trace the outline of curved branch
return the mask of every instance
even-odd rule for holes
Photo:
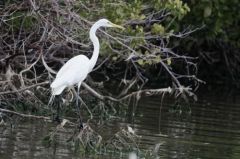
[[[82,82],[82,86],[87,89],[90,93],[101,100],[109,100],[117,102],[119,102],[119,100],[109,96],[104,96],[100,94],[97,92],[84,82]]]
[[[0,95],[4,95],[9,94],[17,93],[33,88],[37,86],[44,85],[45,85],[49,83],[50,82],[46,81],[44,82],[38,83],[24,88],[17,90],[14,91],[10,91],[0,92]]]
[[[29,114],[24,114],[13,111],[6,109],[4,109],[0,108],[1,113],[2,112],[14,114],[22,117],[29,118],[34,118],[38,119],[51,120],[50,117],[41,116],[37,116]]]

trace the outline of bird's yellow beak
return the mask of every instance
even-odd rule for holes
[[[124,30],[125,28],[119,25],[117,25],[113,23],[111,23],[112,27],[120,28],[120,29]]]

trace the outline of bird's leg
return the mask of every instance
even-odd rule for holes
[[[55,98],[57,104],[56,113],[53,118],[53,120],[59,123],[61,122],[60,115],[60,110],[61,104],[60,106],[61,102],[61,96],[59,95],[58,94]]]
[[[83,129],[83,124],[81,116],[80,109],[79,95],[79,91],[81,83],[79,83],[78,86],[76,97],[76,105],[78,113],[79,121],[79,128],[82,129]]]

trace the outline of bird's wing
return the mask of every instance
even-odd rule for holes
[[[82,81],[85,79],[88,73],[89,65],[89,60],[86,56],[82,55],[79,55],[72,58],[61,68],[57,74],[56,78],[51,85],[52,88],[60,87],[64,85],[68,86],[73,85]]]
[[[88,64],[87,64],[89,60],[85,55],[79,55],[77,56],[76,56],[67,61],[59,71],[56,76],[56,78],[59,78],[60,77],[67,72],[71,71],[75,69],[81,70],[82,69],[81,67],[79,68],[77,67],[81,65],[89,67],[88,66]]]
[[[71,66],[71,62],[69,62],[71,59],[68,61],[66,61],[68,62],[64,64],[59,71],[56,76],[56,78],[58,78],[62,76],[65,71],[66,73],[67,69],[68,71]]]

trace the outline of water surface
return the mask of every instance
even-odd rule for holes
[[[139,147],[145,150],[152,149],[156,144],[160,144],[160,148],[156,155],[162,158],[194,158],[205,159],[209,158],[224,159],[229,158],[236,159],[240,158],[240,100],[239,96],[233,94],[229,95],[219,92],[219,94],[206,94],[199,96],[199,101],[188,104],[180,104],[176,103],[172,100],[166,98],[161,106],[161,97],[146,97],[142,98],[137,106],[130,105],[128,112],[125,117],[118,120],[110,121],[105,128],[104,134],[101,134],[106,138],[111,137],[111,135],[127,125],[130,125],[141,138]],[[76,153],[73,146],[66,141],[72,134],[73,128],[67,128],[61,132],[56,143],[47,148],[43,143],[43,138],[49,134],[56,126],[45,121],[27,120],[14,121],[14,127],[6,126],[0,126],[0,158],[3,159],[40,159],[57,158],[61,159],[72,158],[85,158],[112,159],[127,158],[118,154],[112,154],[96,155],[92,156]]]

